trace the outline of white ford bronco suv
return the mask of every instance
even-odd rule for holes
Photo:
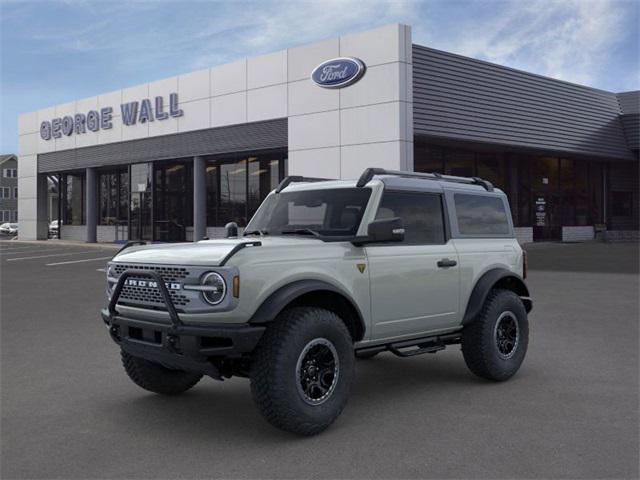
[[[357,181],[288,177],[266,198],[240,237],[235,224],[227,224],[227,238],[186,244],[126,246],[109,263],[107,273],[109,304],[101,313],[112,339],[120,346],[125,371],[138,386],[153,392],[175,396],[195,386],[204,374],[218,380],[232,376],[249,377],[254,401],[267,420],[278,428],[304,435],[317,434],[329,426],[345,407],[353,377],[355,358],[368,358],[386,350],[402,357],[434,352],[460,343],[465,362],[474,375],[500,382],[514,375],[525,358],[528,341],[528,313],[533,305],[525,282],[526,257],[516,240],[506,195],[483,179],[391,171],[369,167]]]

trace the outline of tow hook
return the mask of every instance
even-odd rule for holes
[[[109,328],[109,333],[114,341],[119,342],[121,340],[119,332],[119,327],[114,325],[110,327]]]
[[[175,335],[171,334],[167,334],[167,343],[169,350],[170,350],[175,353],[178,353],[179,342],[179,338]]]

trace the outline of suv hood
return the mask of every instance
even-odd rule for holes
[[[297,236],[289,237],[247,237],[235,239],[205,240],[194,243],[164,244],[147,245],[128,248],[114,257],[113,261],[128,263],[174,265],[194,265],[219,266],[220,262],[239,244],[258,241],[262,243],[261,249],[273,246],[316,245],[324,242],[313,238],[301,238]]]

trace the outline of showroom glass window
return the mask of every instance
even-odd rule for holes
[[[425,139],[417,139],[414,144],[414,163],[416,172],[433,172],[464,176],[477,176],[488,180],[507,194],[511,207],[515,227],[533,226],[535,201],[540,198],[544,198],[547,217],[547,225],[590,225],[604,222],[603,177],[603,167],[601,162],[582,159],[572,159],[526,154],[518,152],[496,152],[465,150],[448,146],[433,145]]]
[[[99,202],[99,225],[120,225],[128,223],[128,172],[124,169],[114,171],[102,172],[98,176]]]
[[[211,227],[222,227],[231,220],[235,222],[243,228],[269,192],[275,188],[284,176],[287,155],[285,150],[268,151],[209,157],[206,169],[207,175],[207,224]]]
[[[505,160],[505,154],[498,152],[477,152],[448,147],[435,146],[423,141],[416,141],[414,148],[414,168],[416,172],[438,173],[456,176],[470,177],[478,176],[487,180],[497,187],[503,189],[507,193],[508,164]]]
[[[85,214],[84,210],[85,198],[85,177],[81,174],[66,174],[61,176],[63,185],[62,189],[63,199],[63,223],[66,225],[85,225]]]
[[[187,228],[193,226],[193,173],[191,160],[174,160],[176,161],[158,162],[154,164],[154,209],[153,213],[154,233],[154,239],[158,241],[185,241]]]

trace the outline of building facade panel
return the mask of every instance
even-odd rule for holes
[[[336,147],[340,145],[340,112],[337,110],[290,117],[288,121],[291,138],[289,142],[289,151],[321,148],[326,147]]]
[[[31,133],[35,133],[39,132],[38,113],[36,112],[32,112],[20,115],[18,121],[18,134],[21,135]]]
[[[178,78],[178,90],[179,97],[182,102],[188,102],[196,100],[208,99],[211,95],[211,69],[204,69],[201,70],[181,75]]]
[[[247,59],[242,59],[231,63],[212,67],[210,71],[210,78],[211,82],[210,91],[212,96],[224,95],[247,90]]]
[[[188,102],[180,102],[179,108],[190,113],[186,118],[182,117],[170,117],[162,121],[156,121],[148,122],[148,132],[147,136],[151,137],[154,136],[168,135],[187,130],[180,130],[180,122],[189,119],[190,122],[194,118],[201,118],[203,114],[201,112],[203,108],[202,102],[206,103],[206,115],[208,118],[209,112],[208,104],[209,102],[208,98],[203,100],[195,100]],[[81,135],[78,139],[82,138]],[[139,138],[145,138],[144,136]]]
[[[247,59],[247,88],[250,90],[274,85],[287,84],[287,51],[283,50],[269,54]]]
[[[288,161],[289,171],[304,171],[306,176],[313,178],[342,178],[341,165],[341,147],[327,147],[307,150],[299,150],[289,151]]]
[[[214,97],[210,99],[210,104],[211,126],[216,127],[238,124],[247,122],[247,93],[245,91]]]
[[[206,98],[178,104],[183,113],[181,117],[171,117],[160,122],[152,122],[149,126],[151,135],[153,128],[160,128],[167,129],[167,127],[175,125],[175,130],[166,132],[166,134],[180,132],[184,132],[203,129],[211,127],[211,103],[210,99]]]
[[[293,82],[309,79],[310,74],[317,65],[328,59],[334,58],[340,56],[340,40],[336,38],[288,49],[288,69],[287,73],[289,82]]]
[[[288,99],[289,117],[328,111],[338,111],[340,108],[340,90],[336,89],[327,89],[319,88],[308,78],[293,82],[288,84]]]
[[[277,84],[279,85],[268,86],[247,91],[247,118],[248,122],[255,122],[275,118],[282,118],[287,117],[287,84]]]
[[[405,68],[400,68],[396,62],[368,67],[366,73],[366,82],[359,82],[348,88],[339,90],[340,96],[340,105],[342,109],[365,105],[369,105],[401,101],[400,95],[405,92],[405,85],[401,88],[402,81],[404,80]]]

